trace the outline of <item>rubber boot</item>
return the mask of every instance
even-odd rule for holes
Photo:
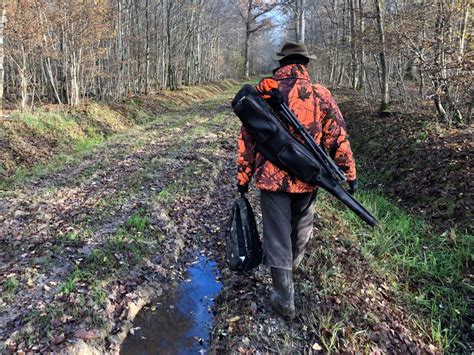
[[[271,268],[271,273],[273,281],[274,291],[271,296],[271,305],[273,309],[287,320],[293,320],[295,317],[294,294],[293,275],[292,271],[283,269],[275,268]]]

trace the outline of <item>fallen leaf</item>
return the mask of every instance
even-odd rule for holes
[[[240,320],[240,316],[235,316],[229,319],[228,320],[229,323],[236,322],[239,320]]]
[[[74,337],[82,339],[94,339],[98,336],[95,331],[87,331],[86,329],[82,328],[83,329],[79,329],[74,332]]]
[[[253,315],[255,315],[257,311],[257,304],[255,302],[251,302],[250,308],[252,316]]]
[[[63,333],[59,335],[53,337],[52,342],[53,344],[57,345],[64,341],[65,338],[65,334]]]

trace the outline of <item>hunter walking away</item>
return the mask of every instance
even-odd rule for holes
[[[413,354],[474,353],[472,325],[474,146],[472,127],[474,69],[472,1],[332,0],[80,0],[0,0],[0,353],[122,354],[191,353],[299,354],[328,353]]]
[[[289,141],[274,151],[269,146],[279,144],[279,138],[273,139],[272,135],[277,136],[276,132],[269,132],[268,118],[258,122],[260,112],[240,109],[246,97],[238,94],[233,103],[234,109],[244,123],[238,141],[237,173],[238,190],[242,194],[248,192],[248,186],[253,175],[256,177],[256,186],[260,191],[261,206],[263,221],[263,240],[264,262],[271,269],[274,291],[271,296],[271,306],[286,319],[294,319],[295,315],[293,273],[297,271],[302,260],[309,240],[312,236],[317,190],[317,184],[321,186],[335,185],[335,181],[323,182],[320,170],[326,167],[328,177],[334,168],[343,170],[342,181],[348,180],[350,194],[354,193],[357,189],[355,162],[347,135],[344,119],[329,90],[319,84],[311,82],[307,69],[310,60],[317,58],[309,54],[304,44],[287,42],[275,58],[281,65],[273,71],[273,76],[262,80],[257,86],[257,90],[277,113],[280,107],[288,114],[294,111],[296,125],[289,127],[274,125],[284,132],[290,128],[294,136],[285,137]],[[306,157],[310,154],[304,150],[305,145],[315,147],[314,153],[316,161],[305,164]],[[330,158],[322,159],[327,155],[319,147],[320,143],[330,154]],[[302,146],[296,145],[302,138],[302,132],[306,133]],[[300,148],[291,154],[287,153],[295,146]],[[305,169],[310,173],[310,177],[302,173]],[[332,163],[331,158],[335,160],[336,166]],[[296,177],[301,176],[303,181]]]

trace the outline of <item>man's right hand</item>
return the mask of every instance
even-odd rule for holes
[[[270,94],[270,98],[267,99],[268,104],[272,107],[276,109],[278,109],[283,102],[283,98],[279,90],[277,89],[273,89]]]
[[[256,87],[257,91],[261,94],[264,99],[269,99],[272,95],[272,91],[274,90],[278,90],[278,82],[272,78],[265,78],[260,81],[260,82]]]

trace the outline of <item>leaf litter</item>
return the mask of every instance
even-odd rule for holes
[[[231,273],[224,264],[224,228],[232,202],[236,195],[234,173],[234,143],[238,124],[229,107],[230,95],[202,105],[181,115],[171,116],[134,130],[107,143],[106,149],[96,149],[79,164],[67,166],[47,176],[40,176],[6,194],[0,200],[2,214],[0,268],[2,291],[0,314],[0,339],[9,351],[65,351],[82,339],[102,351],[119,352],[124,331],[136,332],[131,322],[138,311],[154,296],[177,288],[196,251],[218,262],[224,286],[213,309],[215,316],[209,353],[234,352],[249,354],[272,352],[346,351],[358,352],[368,348],[373,352],[400,349],[408,353],[435,352],[423,336],[416,332],[409,321],[410,315],[384,287],[384,282],[368,265],[357,247],[346,248],[336,236],[330,240],[313,239],[311,249],[336,251],[331,264],[332,269],[342,266],[332,281],[345,287],[330,292],[321,286],[322,281],[315,265],[316,252],[305,262],[304,273],[296,276],[297,318],[293,323],[286,323],[272,311],[268,301],[271,290],[271,280],[268,271],[261,265],[249,278]],[[7,274],[19,280],[19,285],[10,290],[11,297],[5,297]],[[258,197],[253,190],[249,196],[259,216]],[[192,135],[195,127],[205,127],[207,131]],[[128,249],[133,244],[143,245],[142,249]],[[143,143],[138,145],[132,143],[138,136]],[[186,133],[178,128],[186,121]],[[316,235],[324,226],[316,224]],[[142,252],[142,258],[134,258]]]

